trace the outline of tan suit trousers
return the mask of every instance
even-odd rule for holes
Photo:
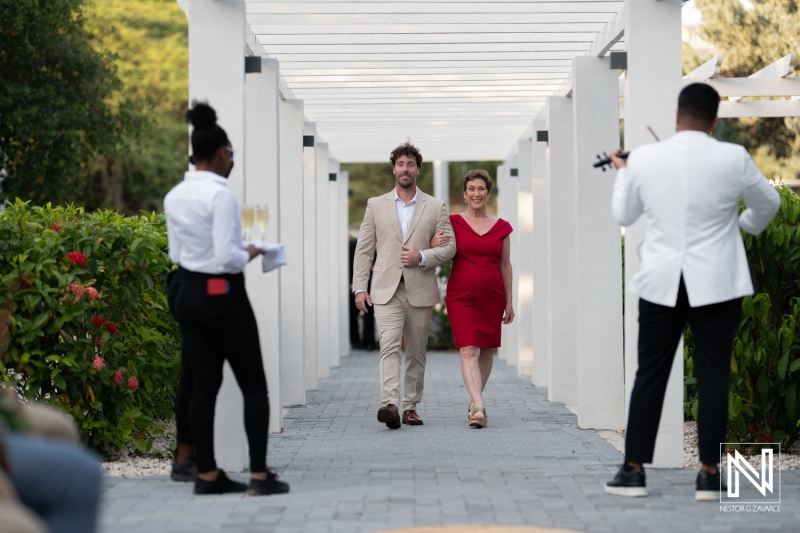
[[[433,306],[415,307],[408,303],[405,284],[401,281],[392,298],[385,304],[375,304],[374,308],[380,342],[380,356],[379,363],[381,387],[381,406],[392,404],[399,407],[400,401],[399,389],[401,358],[401,340],[405,336],[406,362],[402,410],[416,410],[416,406],[421,400],[423,392],[428,332]]]

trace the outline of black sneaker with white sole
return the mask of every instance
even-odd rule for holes
[[[625,464],[619,470],[614,479],[606,484],[604,488],[605,492],[609,494],[630,497],[642,497],[647,496],[646,481],[645,471],[643,467],[632,467]]]
[[[722,493],[727,491],[726,483],[722,482],[719,469],[713,474],[706,470],[701,469],[697,476],[696,485],[696,501],[719,501]]]

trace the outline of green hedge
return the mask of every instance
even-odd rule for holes
[[[755,290],[755,295],[744,298],[742,319],[732,353],[729,410],[729,442],[759,442],[782,441],[788,446],[797,440],[800,417],[797,402],[800,385],[800,229],[800,197],[784,186],[779,186],[781,209],[766,230],[759,237],[743,234]],[[684,388],[685,416],[690,419],[697,419],[697,388],[693,370],[694,366],[691,336],[688,330],[685,335],[685,367]]]
[[[105,455],[112,455],[130,442],[140,451],[149,450],[155,420],[170,418],[180,366],[180,339],[177,325],[168,313],[166,299],[166,275],[172,267],[168,257],[164,215],[125,217],[111,211],[86,212],[76,207],[35,207],[19,200],[0,214],[0,275],[6,294],[0,294],[0,300],[10,301],[11,317],[1,379],[15,386],[23,395],[55,404],[76,418],[86,445]]]

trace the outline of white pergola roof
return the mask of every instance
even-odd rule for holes
[[[573,56],[589,54],[602,55],[621,35],[623,1],[587,0],[472,1],[458,0],[331,0],[246,0],[249,42],[253,53],[278,59],[285,86],[284,94],[304,101],[306,119],[316,123],[318,136],[330,144],[331,153],[343,162],[384,162],[392,148],[408,138],[420,148],[426,160],[502,160],[539,112],[546,97],[557,93],[569,76]]]

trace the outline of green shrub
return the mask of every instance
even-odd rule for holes
[[[179,373],[180,339],[176,324],[166,310],[166,275],[172,267],[166,252],[167,244],[164,215],[125,217],[108,210],[88,214],[76,207],[33,207],[19,200],[0,215],[0,276],[8,294],[0,294],[0,299],[10,300],[11,319],[1,378],[26,396],[54,404],[75,417],[87,445],[105,455],[112,455],[130,442],[140,451],[150,450],[153,421],[170,417]]]
[[[450,322],[445,303],[443,298],[443,301],[433,309],[432,314],[431,325],[429,329],[428,346],[429,350],[452,351],[456,350],[455,344]],[[437,274],[440,286],[446,285],[452,270],[452,261],[449,261],[441,266]]]
[[[797,404],[798,390],[800,386],[800,229],[800,198],[784,186],[778,186],[781,197],[781,209],[766,230],[758,238],[744,233],[744,242],[747,252],[755,294],[744,299],[742,317],[732,355],[729,407],[729,442],[754,442],[785,441],[787,447],[797,440],[800,415]],[[691,337],[688,331],[685,336],[685,372],[684,385],[685,413],[688,419],[697,419],[697,394]]]

